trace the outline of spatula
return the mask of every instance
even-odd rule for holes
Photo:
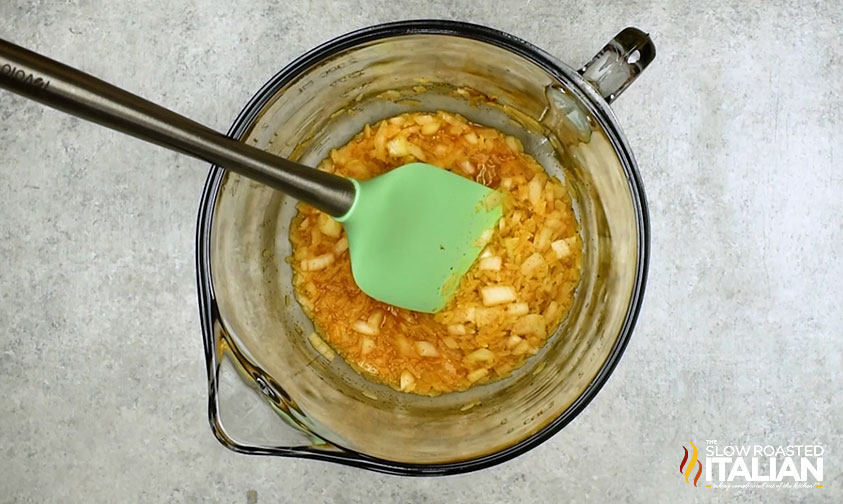
[[[346,230],[354,279],[360,288],[371,297],[396,306],[424,312],[435,312],[441,309],[456,290],[460,279],[477,257],[501,214],[500,204],[491,189],[442,169],[422,163],[410,163],[369,180],[359,181],[323,172],[274,155],[232,139],[189,119],[77,70],[0,39],[0,87],[79,117],[215,164],[269,186],[316,207],[342,222]]]

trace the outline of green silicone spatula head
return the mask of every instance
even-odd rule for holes
[[[359,182],[307,167],[229,138],[193,121],[77,70],[0,39],[0,87],[75,115],[154,143],[206,160],[275,188],[316,207],[343,222],[347,230],[353,275],[360,288],[375,299],[417,311],[434,312],[443,307],[482,248],[480,237],[491,230],[501,214],[500,205],[490,203],[491,189],[441,169],[420,163],[409,164],[367,181]]]
[[[502,212],[498,194],[482,185],[439,168],[424,163],[411,163],[369,180],[356,183],[356,197],[351,209],[337,220],[344,224],[347,234],[353,277],[361,290],[376,299],[401,307],[424,312],[435,312],[441,309],[455,292],[460,280],[482,250]]]

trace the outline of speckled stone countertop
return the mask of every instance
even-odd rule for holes
[[[214,440],[207,423],[206,380],[194,282],[194,223],[207,165],[83,122],[0,91],[0,432],[0,502],[348,502],[488,502],[703,502],[738,499],[745,502],[840,502],[843,498],[843,132],[843,45],[843,6],[840,2],[686,1],[643,2],[509,1],[350,2],[198,1],[139,2],[74,0],[59,2],[8,0],[0,3],[0,36],[68,63],[223,131],[252,94],[275,72],[302,52],[341,33],[375,23],[408,18],[443,17],[491,25],[532,42],[577,67],[622,28],[633,25],[650,32],[659,51],[655,62],[613,106],[636,153],[649,198],[652,223],[652,253],[648,290],[635,334],[614,375],[589,407],[549,442],[510,462],[475,474],[435,479],[406,479],[311,461],[250,457],[229,452]],[[823,488],[777,490],[693,488],[678,474],[684,445],[710,439],[726,444],[820,444],[825,447]]]

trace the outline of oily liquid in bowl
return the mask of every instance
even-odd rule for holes
[[[250,375],[257,376],[294,421],[332,443],[376,457],[408,463],[427,464],[464,460],[495,452],[522,441],[564,413],[587,390],[614,347],[626,317],[635,277],[637,238],[635,212],[627,180],[611,142],[592,122],[586,132],[571,125],[548,97],[550,88],[568,93],[540,67],[501,48],[459,37],[413,35],[370,45],[319,63],[283,88],[255,118],[246,140],[251,144],[314,166],[370,123],[405,112],[447,110],[516,137],[549,174],[564,180],[570,191],[583,242],[582,274],[568,316],[539,352],[506,379],[433,398],[403,393],[365,379],[338,358],[328,363],[307,340],[315,328],[294,297],[292,268],[283,260],[293,253],[288,230],[296,211],[296,201],[234,174],[227,174],[220,189],[211,230],[211,274],[226,344],[237,348],[237,358],[249,363]]]
[[[347,241],[340,223],[303,202],[290,230],[294,253],[289,260],[295,272],[296,297],[319,331],[308,336],[311,343],[328,360],[334,359],[334,350],[363,376],[405,392],[432,396],[461,390],[506,377],[530,356],[536,354],[570,309],[581,266],[581,243],[567,190],[560,180],[548,177],[543,168],[530,157],[516,138],[468,121],[454,114],[442,112],[403,114],[369,125],[349,143],[331,151],[331,155],[320,163],[318,169],[363,181],[413,161],[427,162],[497,190],[502,197],[503,217],[484,239],[486,243],[479,259],[462,279],[456,293],[444,309],[435,314],[420,313],[391,306],[371,298],[359,289],[352,278]]]

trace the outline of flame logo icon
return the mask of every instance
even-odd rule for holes
[[[689,442],[692,447],[692,452],[689,461],[689,452],[687,448],[683,446],[684,456],[680,464],[680,474],[684,474],[685,481],[690,484],[689,478],[696,464],[697,471],[693,481],[694,486],[696,487],[702,471],[702,467],[701,463],[698,459],[698,451],[694,443],[689,441]]]

